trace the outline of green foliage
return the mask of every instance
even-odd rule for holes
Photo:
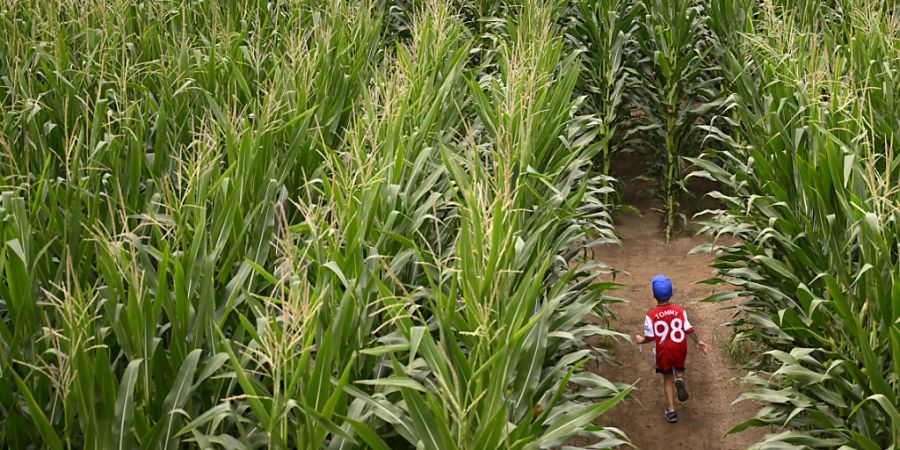
[[[602,272],[578,255],[589,239],[614,241],[602,177],[590,165],[607,137],[577,115],[579,101],[573,94],[581,72],[577,55],[566,56],[556,21],[561,7],[533,2],[491,9],[505,16],[490,25],[497,37],[485,60],[474,48],[488,32],[473,37],[468,23],[440,2],[170,1],[163,2],[15,0],[0,15],[0,223],[0,446],[66,448],[549,448],[579,434],[613,444],[626,441],[622,433],[593,423],[631,390],[584,370],[585,363],[606,356],[584,342],[591,336],[620,337],[609,329],[581,322],[587,314],[609,317],[609,283],[598,282]]]
[[[707,300],[742,298],[733,348],[750,354],[747,398],[766,403],[756,416],[735,429],[779,427],[757,447],[888,448],[900,441],[900,247],[899,160],[894,153],[900,49],[895,6],[887,1],[624,0],[415,2],[247,1],[12,0],[0,7],[0,320],[0,446],[63,448],[535,449],[563,446],[575,435],[598,442],[593,447],[627,445],[625,434],[596,422],[632,390],[585,370],[586,364],[609,357],[587,338],[620,339],[622,335],[582,319],[612,317],[602,264],[582,259],[585,246],[616,242],[610,212],[612,157],[639,145],[653,145],[665,203],[667,239],[673,232],[689,163],[723,187],[705,232],[740,238],[718,250],[714,267],[720,279],[738,288]]]
[[[770,350],[754,362],[747,380],[757,388],[743,397],[767,402],[755,417],[735,430],[773,425],[787,430],[762,441],[758,448],[801,446],[805,448],[894,448],[900,440],[900,291],[897,287],[900,276],[900,206],[896,183],[900,168],[894,149],[898,115],[894,97],[900,53],[896,20],[882,14],[887,2],[863,2],[840,9],[827,4],[775,5],[760,9],[750,0],[730,0],[714,11],[712,20],[730,87],[737,93],[730,120],[739,132],[736,138],[722,134],[715,137],[729,145],[727,151],[712,151],[693,162],[703,169],[695,175],[714,178],[728,190],[717,195],[725,207],[706,230],[717,235],[735,234],[741,242],[719,248],[715,268],[721,278],[738,287],[737,296],[746,297],[736,322],[738,337]]]

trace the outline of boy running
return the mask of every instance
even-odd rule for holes
[[[675,393],[677,389],[678,401],[685,402],[688,398],[684,377],[687,348],[686,336],[690,336],[701,353],[708,354],[709,346],[698,338],[687,317],[686,312],[680,307],[669,302],[673,292],[671,281],[663,275],[656,275],[652,280],[652,291],[658,305],[645,316],[644,336],[635,335],[636,343],[641,344],[656,342],[654,352],[656,364],[656,373],[663,375],[663,384],[667,405],[664,416],[669,423],[677,423],[678,417],[675,408]]]

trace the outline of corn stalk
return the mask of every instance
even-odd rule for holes
[[[644,15],[639,32],[639,40],[645,58],[641,65],[642,86],[635,97],[635,103],[645,115],[645,122],[640,128],[650,136],[648,144],[653,147],[654,169],[660,171],[660,190],[664,205],[666,239],[670,240],[675,229],[681,192],[685,191],[685,167],[683,158],[699,154],[703,140],[708,131],[700,125],[709,125],[710,114],[722,105],[722,96],[718,86],[719,81],[709,61],[709,46],[705,37],[708,33],[703,22],[701,1],[693,0],[648,0],[642,3]]]
[[[631,125],[632,96],[639,76],[635,68],[639,51],[636,35],[638,28],[637,19],[642,9],[633,2],[624,0],[582,0],[573,3],[568,12],[568,33],[575,51],[585,52],[582,58],[582,74],[578,88],[586,97],[584,108],[593,113],[589,117],[589,124],[596,127],[595,132],[599,139],[600,150],[597,158],[600,173],[609,174],[615,153],[632,151],[630,138],[639,129]],[[604,194],[603,199],[608,201],[608,196]]]

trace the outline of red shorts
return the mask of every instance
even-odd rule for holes
[[[685,362],[687,354],[686,347],[683,349],[665,349],[664,351],[656,353],[656,372],[658,373],[667,374],[672,373],[673,369],[681,371],[685,371]]]

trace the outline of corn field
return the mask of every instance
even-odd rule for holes
[[[615,274],[591,248],[617,242],[615,222],[623,187],[611,174],[618,160],[649,154],[646,177],[657,179],[666,239],[674,238],[690,220],[682,206],[692,178],[712,179],[719,207],[698,218],[709,237],[737,237],[696,249],[717,254],[709,284],[730,286],[706,301],[739,300],[733,323],[734,341],[758,350],[747,364],[745,399],[763,403],[756,417],[732,430],[770,429],[758,448],[896,448],[900,441],[900,158],[894,154],[894,130],[900,130],[900,10],[887,0],[452,0],[270,0],[92,0],[8,0],[0,5],[0,286],[0,448],[99,449],[512,449],[621,447],[630,444],[626,431],[604,425],[604,414],[629,397],[636,380],[607,380],[588,367],[615,363],[600,342],[630,339],[614,330]]]
[[[764,353],[751,366],[746,380],[757,388],[744,396],[767,403],[754,418],[738,428],[772,426],[784,429],[761,443],[762,448],[894,448],[900,445],[900,195],[900,159],[895,153],[895,134],[900,128],[900,111],[897,101],[900,25],[895,4],[888,2],[766,2],[762,7],[749,0],[718,1],[710,11],[710,28],[714,31],[720,63],[734,97],[712,137],[727,145],[693,162],[703,169],[697,174],[716,179],[724,188],[720,196],[724,206],[706,226],[711,233],[740,236],[740,244],[719,247],[715,268],[719,282],[726,281],[738,288],[710,300],[733,296],[745,298],[735,322],[736,339],[747,341]]]

